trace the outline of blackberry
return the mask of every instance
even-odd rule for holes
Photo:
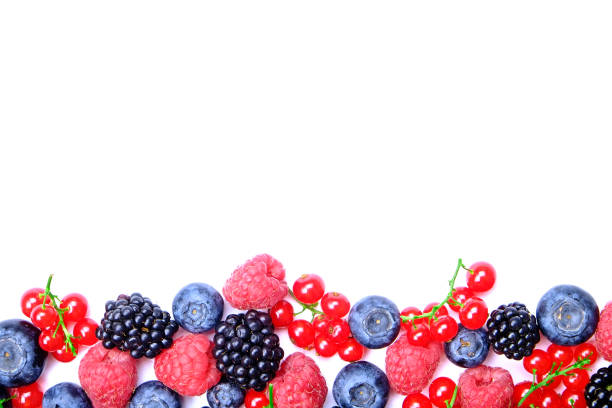
[[[538,324],[535,316],[530,313],[524,304],[516,302],[506,305],[502,305],[497,309],[492,311],[486,325],[488,332],[489,341],[495,353],[504,355],[509,359],[520,360],[524,357],[531,355],[536,345],[540,340],[540,334]]]
[[[267,383],[274,378],[279,367],[280,362],[284,356],[284,351],[279,345],[279,338],[274,332],[274,327],[269,313],[254,310],[250,310],[245,313],[228,315],[225,320],[218,323],[215,329],[213,355],[216,360],[216,366],[224,375],[227,380],[245,389],[253,389],[257,391],[263,391]]]
[[[108,349],[117,348],[122,351],[130,351],[131,356],[136,359],[143,357],[154,358],[164,349],[169,348],[172,344],[172,338],[179,327],[178,323],[170,318],[170,314],[151,302],[151,300],[138,293],[134,293],[130,296],[120,294],[116,301],[108,301],[105,306],[106,311],[100,325],[96,331],[96,337],[101,340],[104,347]]]
[[[603,408],[612,407],[612,364],[608,367],[601,367],[596,373],[591,376],[590,381],[586,387],[584,393],[588,408]]]

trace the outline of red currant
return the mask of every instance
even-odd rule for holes
[[[436,320],[432,320],[430,324],[430,331],[432,340],[441,342],[445,342],[449,341],[455,337],[458,331],[458,325],[455,319],[450,316],[443,316]]]
[[[293,292],[296,299],[301,302],[307,304],[313,304],[319,301],[324,296],[325,286],[322,278],[315,274],[304,274],[293,283]]]
[[[541,400],[537,406],[541,408],[560,408],[562,407],[561,403],[561,399],[559,395],[552,389],[548,387],[541,388],[542,392]]]
[[[447,377],[439,377],[433,381],[429,387],[429,399],[436,407],[441,408],[446,408],[447,406],[446,401],[450,402],[453,396],[456,385],[454,381]]]
[[[494,286],[496,279],[496,272],[494,267],[490,264],[486,262],[476,262],[470,266],[471,272],[467,270],[467,286],[474,292],[487,292]]]
[[[467,287],[457,287],[453,292],[453,300],[461,304],[465,304],[468,299],[473,297],[474,293]],[[451,309],[456,312],[460,311],[461,306],[450,300],[448,304]]]
[[[575,361],[587,359],[588,358],[590,362],[585,366],[590,366],[594,364],[597,360],[599,355],[596,348],[594,344],[590,343],[584,343],[575,347],[574,352],[574,357]]]
[[[265,407],[269,405],[269,401],[266,392],[261,392],[250,389],[246,394],[244,401],[245,408],[261,408]]]
[[[573,351],[571,347],[558,345],[556,344],[551,344],[547,349],[547,351],[551,357],[554,364],[555,364],[555,368],[559,368],[567,366],[572,362],[573,358]]]
[[[328,316],[324,314],[319,314],[314,318],[313,323],[312,323],[316,333],[322,333],[327,334],[329,331],[329,327],[331,323],[332,319]]]
[[[329,292],[324,295],[321,301],[321,307],[324,313],[331,317],[341,318],[348,314],[350,310],[350,303],[347,297],[337,292]]]
[[[409,343],[416,346],[420,346],[424,347],[428,345],[431,341],[431,337],[430,328],[424,323],[418,323],[412,324],[411,322],[411,326],[407,329],[406,334]]]
[[[401,316],[404,316],[410,318],[422,315],[423,314],[420,309],[419,309],[415,307],[408,307],[404,309],[400,312]],[[402,322],[401,324],[404,329],[408,329],[412,324],[412,321],[405,321],[407,322]]]
[[[590,378],[588,374],[585,370],[573,370],[569,372],[567,376],[563,376],[563,382],[566,388],[576,391],[584,392],[584,390],[589,382]]]
[[[552,364],[552,357],[548,353],[543,350],[539,349],[535,349],[530,356],[525,357],[523,360],[523,366],[529,374],[533,374],[535,369],[536,374],[542,374],[547,373],[551,370]]]
[[[72,352],[67,346],[63,346],[63,347],[56,351],[52,353],[53,356],[57,361],[67,363],[72,361],[77,357]],[[78,344],[73,343],[74,349],[75,347],[75,351],[78,355]]]
[[[566,389],[561,396],[561,406],[564,408],[586,408],[586,400],[583,392],[578,392],[570,389]]]
[[[42,304],[43,299],[39,295],[44,294],[44,290],[39,288],[33,288],[28,290],[22,295],[21,300],[21,309],[24,315],[30,318],[32,310],[35,306]]]
[[[301,348],[307,348],[312,345],[315,335],[315,331],[311,323],[305,320],[294,320],[288,327],[288,334],[292,342],[297,346]]]
[[[352,362],[360,360],[363,356],[365,351],[364,346],[359,343],[353,338],[349,338],[346,342],[338,346],[338,353],[341,359],[348,362]]]
[[[85,318],[85,319],[78,321],[75,325],[73,329],[73,335],[76,342],[80,345],[87,346],[91,346],[97,343],[98,339],[97,339],[95,334],[98,324],[93,320],[89,318]]]
[[[64,346],[65,342],[65,338],[62,332],[58,330],[57,334],[54,329],[46,329],[41,332],[38,339],[39,344],[42,349],[48,352],[52,352],[56,351],[60,349]]]
[[[278,328],[282,327],[286,327],[293,321],[294,317],[294,311],[293,306],[287,300],[282,300],[278,302],[271,308],[270,313],[273,325]]]
[[[428,398],[424,395],[420,393],[414,393],[406,396],[402,404],[402,408],[432,408],[432,404]]]
[[[344,343],[348,339],[351,334],[350,327],[348,323],[344,319],[336,318],[332,319],[328,328],[328,336],[331,341],[337,344]]]
[[[73,293],[64,297],[59,305],[63,309],[67,308],[68,309],[64,314],[64,320],[67,322],[76,322],[85,318],[88,308],[88,304],[86,298],[82,295],[77,293]]]
[[[435,312],[435,317],[440,317],[446,315],[448,315],[448,309],[443,305]],[[423,309],[423,315],[432,311],[434,307],[438,305],[439,304],[434,302],[429,304]]]
[[[337,353],[338,345],[334,342],[327,336],[323,334],[319,334],[315,339],[314,343],[316,351],[320,356],[325,357],[330,357]]]
[[[532,384],[531,382],[526,381],[515,385],[512,399],[513,405],[511,406],[516,407],[525,395],[530,391]],[[542,398],[542,389],[540,388],[535,390],[522,402],[521,407],[539,406]]]
[[[30,318],[34,326],[38,327],[40,329],[55,328],[59,321],[59,317],[57,311],[51,306],[47,305],[43,308],[43,304],[39,304],[33,308]]]
[[[463,307],[460,309],[459,316],[461,323],[467,328],[471,330],[476,330],[482,327],[486,322],[488,318],[488,309],[484,301],[478,300],[472,298],[467,300]]]
[[[32,384],[16,388],[9,389],[9,394],[15,398],[11,400],[13,408],[40,408],[42,404],[43,397],[43,393],[38,383],[34,383]]]

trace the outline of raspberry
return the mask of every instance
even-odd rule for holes
[[[287,357],[282,364],[275,379],[271,382],[274,392],[274,406],[286,408],[319,408],[323,407],[328,391],[326,382],[314,360],[300,352],[297,352]]]
[[[128,403],[137,382],[137,371],[134,359],[128,354],[115,349],[109,350],[104,348],[102,344],[98,343],[88,351],[81,361],[78,372],[81,385],[93,403],[94,408],[124,408]]]
[[[607,304],[601,313],[600,318],[595,335],[595,343],[598,351],[607,361],[612,361],[612,302]]]
[[[269,255],[263,254],[256,256],[235,270],[225,284],[223,289],[223,293],[226,299],[233,307],[241,310],[254,309],[269,309],[286,296],[288,292],[288,287],[285,281],[285,271],[281,263]]]
[[[155,359],[154,368],[157,378],[166,386],[185,396],[196,396],[201,395],[214,385],[220,381],[221,374],[215,366],[215,361],[212,355],[213,344],[204,334],[188,334],[176,340],[170,348],[165,350]]]
[[[410,344],[407,337],[404,333],[387,349],[385,361],[386,365],[386,372],[391,386],[394,391],[404,395],[421,392],[430,382],[439,363],[442,352],[442,348],[439,342],[431,342],[427,347],[415,346]]]
[[[459,405],[463,408],[508,408],[511,403],[513,394],[514,386],[512,378],[509,372],[502,368],[497,368],[485,366],[480,366],[468,369],[459,377],[458,388],[458,397]]]

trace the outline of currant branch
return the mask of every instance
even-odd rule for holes
[[[545,386],[549,385],[554,378],[560,376],[566,376],[571,375],[570,371],[577,369],[583,369],[591,363],[590,359],[588,357],[586,358],[577,360],[574,364],[560,371],[560,364],[556,369],[554,362],[550,372],[538,383],[537,383],[535,379],[536,377],[534,369],[534,379],[532,384],[528,392],[522,398],[517,405],[520,407],[525,400],[536,390]]]
[[[462,307],[464,305],[453,298],[453,294],[455,289],[455,282],[457,277],[460,270],[463,269],[472,273],[474,272],[466,267],[463,263],[461,258],[459,258],[456,269],[452,278],[449,282],[449,287],[450,289],[447,295],[443,301],[433,307],[431,311],[417,316],[400,316],[403,323],[409,322],[413,322],[413,325],[415,320],[427,318],[431,321],[431,319],[437,320],[436,314],[441,307],[448,303],[454,305]]]
[[[77,356],[77,352],[72,341],[74,337],[67,328],[64,319],[64,313],[70,309],[60,307],[61,299],[51,292],[51,283],[53,278],[53,274],[51,274],[48,279],[44,294],[39,295],[43,298],[42,308],[44,310],[47,305],[47,299],[49,299],[51,305],[56,311],[59,318],[58,323],[53,334],[54,338],[60,328],[61,328],[64,335],[66,349],[70,350],[74,356]]]
[[[312,317],[311,322],[314,321],[315,317],[320,314],[324,314],[323,312],[317,309],[317,307],[319,304],[318,302],[313,304],[307,304],[300,301],[295,297],[294,292],[290,289],[289,288],[289,292],[292,297],[302,308],[302,310],[293,314],[296,316],[299,315],[306,311],[307,310],[311,312],[312,313]]]
[[[458,386],[455,386],[455,388],[453,394],[453,395],[450,401],[448,400],[445,401],[446,407],[447,408],[453,408],[458,392]]]
[[[269,395],[269,404],[263,407],[264,408],[274,408],[273,395],[273,385],[271,384],[269,384],[269,391],[268,389]]]

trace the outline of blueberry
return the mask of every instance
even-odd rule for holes
[[[222,318],[224,306],[224,301],[221,295],[212,286],[202,283],[191,283],[180,290],[173,300],[172,310],[175,320],[186,330],[193,333],[202,333],[213,329]]]
[[[57,384],[50,388],[45,392],[43,397],[42,408],[92,408],[92,404],[89,398],[83,389],[79,385],[68,382],[64,382]]]
[[[355,304],[350,311],[348,320],[353,337],[360,343],[366,347],[372,349],[376,349],[385,347],[391,344],[395,339],[399,333],[401,320],[399,311],[397,307],[393,302],[386,298],[381,296],[369,296],[362,299]]]
[[[38,341],[40,330],[28,322],[23,320],[14,319],[0,322],[0,386],[9,387],[18,387],[34,383],[42,373],[48,353],[40,348]]]
[[[181,397],[174,391],[167,387],[159,381],[154,380],[145,382],[138,386],[131,398],[128,408],[181,408]]]
[[[565,346],[573,346],[586,342],[595,332],[599,319],[599,309],[593,297],[581,288],[571,285],[559,285],[549,290],[539,301],[536,312],[537,322],[543,334],[553,343]]]
[[[8,392],[5,388],[0,386],[0,407],[5,408],[12,408],[12,404],[10,398],[10,396]]]
[[[366,361],[358,361],[347,365],[339,372],[334,382],[332,392],[335,402],[342,408],[351,408],[355,407],[364,408],[381,408],[386,406],[390,391],[390,386],[387,377],[383,371],[373,364]]]
[[[244,403],[245,391],[236,385],[229,383],[221,383],[208,390],[207,397],[208,402],[212,408],[238,408]]]
[[[460,323],[458,333],[451,341],[444,344],[445,353],[449,360],[460,367],[467,368],[475,367],[481,365],[484,361],[489,353],[490,345],[487,331],[483,328],[476,330],[471,330],[466,328]]]

